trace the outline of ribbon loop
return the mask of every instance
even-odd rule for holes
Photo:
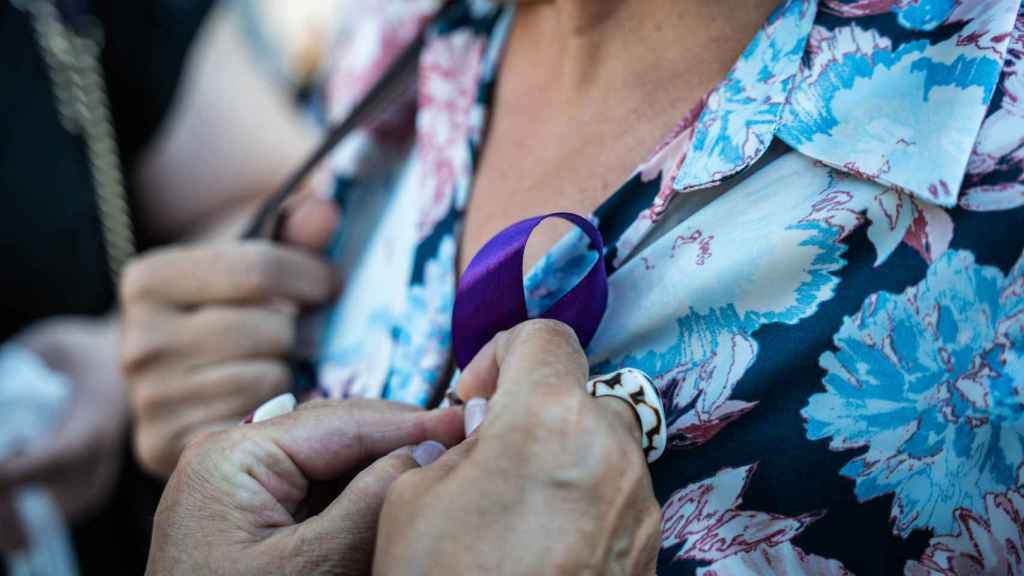
[[[582,230],[591,242],[590,247],[598,252],[597,261],[579,282],[538,317],[562,321],[574,330],[582,346],[586,347],[594,336],[606,309],[608,293],[607,278],[603,255],[604,243],[600,233],[589,220],[573,213],[559,212],[527,219],[514,224],[503,230],[486,243],[474,257],[460,279],[455,299],[452,324],[453,347],[457,364],[463,370],[484,345],[500,332],[509,329],[530,318],[526,305],[523,282],[523,258],[527,242],[534,229],[547,218],[559,218],[570,222]]]

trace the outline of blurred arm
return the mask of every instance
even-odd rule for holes
[[[236,3],[223,3],[212,12],[196,42],[182,78],[181,90],[162,128],[142,156],[134,177],[139,191],[138,206],[139,224],[151,241],[164,242],[191,237],[235,234],[256,204],[284,180],[317,143],[317,130],[303,119],[281,83],[275,77],[272,68],[258,58],[245,39]]]

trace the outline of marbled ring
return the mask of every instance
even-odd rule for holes
[[[642,448],[649,464],[655,462],[664,452],[667,442],[667,430],[664,411],[660,396],[652,380],[642,371],[630,368],[624,368],[610,374],[596,377],[587,382],[586,391],[595,398],[610,396],[623,400],[632,407],[635,412],[642,431]]]

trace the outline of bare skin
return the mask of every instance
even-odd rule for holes
[[[583,391],[588,371],[586,358],[573,332],[562,323],[533,319],[495,337],[474,359],[461,378],[458,391],[463,398],[491,397],[486,420],[471,437],[429,466],[407,472],[391,486],[380,515],[374,575],[402,575],[499,574],[511,576],[539,574],[653,575],[659,547],[661,514],[640,445],[640,432],[634,412],[626,403],[614,398],[591,398]]]
[[[461,246],[461,269],[486,241],[505,226],[530,216],[561,210],[587,214],[597,208],[668,137],[669,132],[710,89],[720,82],[775,6],[778,0],[554,0],[521,3],[509,38]],[[527,269],[565,233],[568,224],[544,223],[534,234],[525,254]]]
[[[620,457],[636,446],[634,416],[620,405],[586,398],[581,389],[587,361],[569,336],[550,327],[516,329],[503,346],[495,345],[463,376],[462,397],[493,396],[493,411],[473,441],[463,444],[437,463],[399,479],[384,504],[377,546],[390,552],[376,555],[378,573],[428,573],[422,558],[441,558],[449,574],[467,567],[510,567],[525,557],[536,563],[526,569],[552,567],[567,573],[651,573],[657,549],[658,509],[639,448],[632,459]],[[552,0],[522,4],[510,41],[461,250],[463,267],[488,237],[518,219],[558,209],[592,211],[667,135],[667,131],[724,75],[777,2],[768,0]],[[196,277],[224,288],[219,297],[231,301],[232,317],[219,316],[225,332],[249,334],[247,341],[204,340],[199,314],[217,312],[217,297],[203,302],[188,301],[198,288],[171,281],[177,271],[220,268],[204,254],[182,251],[136,274],[136,290],[127,290],[126,304],[143,315],[129,315],[129,341],[145,344],[145,312],[155,312],[180,329],[149,347],[125,347],[138,413],[157,404],[163,393],[189,403],[190,422],[162,423],[154,417],[149,431],[154,438],[192,438],[210,419],[201,403],[182,391],[168,391],[170,382],[193,382],[199,371],[188,358],[201,353],[206,371],[240,360],[279,364],[286,337],[239,329],[267,310],[264,302],[285,296],[299,303],[325,298],[326,284],[315,294],[291,293],[293,273],[261,275],[260,295],[231,282],[229,270]],[[498,548],[510,535],[496,530],[495,509],[511,510],[522,541],[499,556],[484,552]],[[265,250],[251,257],[249,270],[284,270],[281,260],[296,257]],[[528,266],[554,243],[562,230],[541,230],[528,251]],[[187,443],[182,441],[165,452],[153,451],[152,468],[168,470]],[[552,450],[543,443],[552,437],[566,437],[580,451]],[[196,459],[209,463],[201,443],[186,455],[185,468],[194,468]],[[228,431],[229,449],[244,445],[247,432]],[[617,505],[640,513],[615,515],[593,503]],[[466,518],[481,518],[479,523],[452,523],[454,505]],[[503,481],[529,485],[530,491],[498,490]],[[189,542],[164,543],[174,555],[190,549]],[[593,538],[579,539],[573,527],[589,527]],[[304,261],[309,277],[322,275],[308,259]],[[538,392],[526,395],[507,392],[532,386]],[[514,496],[530,493],[539,497],[526,503]],[[200,490],[176,492],[182,502]],[[609,543],[595,557],[593,541]],[[176,507],[165,499],[163,519]],[[244,354],[229,347],[250,343]],[[242,253],[221,254],[224,263]],[[472,535],[472,550],[460,544]],[[489,498],[466,497],[486,491]],[[618,490],[624,477],[629,490]],[[569,465],[572,474],[558,474]]]
[[[169,476],[184,448],[200,433],[233,427],[261,403],[290,389],[291,382],[286,359],[295,346],[295,317],[303,307],[324,303],[337,293],[330,265],[296,239],[286,237],[292,246],[275,245],[262,241],[224,243],[213,246],[164,248],[132,263],[125,271],[121,289],[123,343],[121,349],[121,368],[129,383],[129,396],[132,403],[134,446],[141,465],[155,475]],[[316,228],[316,217],[303,224],[301,216],[311,213],[297,210],[289,220],[308,232]],[[337,221],[323,221],[324,228],[331,230]]]
[[[652,574],[657,554],[660,515],[639,443],[639,428],[631,408],[616,398],[588,398],[581,385],[587,374],[586,359],[571,329],[552,321],[530,321],[496,337],[468,367],[460,391],[476,397],[493,395],[489,416],[476,433],[431,464],[403,447],[431,439],[450,446],[463,440],[461,408],[425,412],[380,400],[312,401],[291,414],[201,437],[186,450],[164,493],[156,517],[147,573],[153,575],[200,574],[283,574],[350,575],[375,574]]]
[[[712,3],[689,0],[556,0],[523,3],[510,38],[462,246],[462,265],[497,231],[519,219],[554,210],[590,212],[654,150],[684,113],[723,77],[777,1],[773,0],[724,0]],[[142,461],[154,472],[167,474],[191,435],[209,426],[222,426],[285,386],[282,364],[293,335],[286,330],[288,314],[266,307],[267,301],[280,301],[287,278],[268,280],[262,294],[230,294],[233,326],[275,314],[280,333],[245,332],[248,339],[269,341],[244,358],[264,368],[250,380],[269,383],[264,387],[240,387],[236,377],[222,378],[224,393],[242,388],[253,396],[210,416],[211,404],[179,384],[196,375],[192,354],[202,354],[205,370],[223,369],[240,359],[228,340],[208,342],[198,333],[208,326],[195,318],[223,309],[225,301],[179,304],[196,286],[186,281],[178,293],[144,293],[132,288],[206,267],[207,282],[228,282],[229,267],[207,266],[211,261],[240,261],[232,251],[239,247],[220,246],[212,260],[199,249],[166,253],[133,267],[123,301],[126,311],[125,365],[138,417],[135,432]],[[224,206],[242,206],[265,195],[282,165],[295,165],[310,140],[266,94],[249,103],[255,115],[225,114],[220,130],[188,116],[152,152],[143,176],[166,178],[164,185],[188,191],[172,207],[161,193],[143,202],[149,212],[167,219],[153,229],[174,235],[185,221],[226,229]],[[318,207],[297,206],[286,236],[313,248],[324,243],[337,217],[323,200]],[[214,53],[193,63],[196,90],[187,91],[182,106],[199,106],[225,85],[215,74],[217,57]],[[555,224],[541,227],[527,249],[529,266],[565,232]],[[219,178],[186,142],[206,141],[211,157],[220,158],[224,176]],[[207,34],[206,44],[228,50],[240,40],[235,33],[215,30]],[[167,401],[179,406],[173,419],[145,417]],[[241,66],[232,85],[251,85],[257,72]],[[147,326],[155,314],[166,327],[162,341]],[[251,265],[273,268],[273,256],[264,250]],[[261,130],[238,132],[255,117],[261,119]],[[213,104],[230,107],[230,98],[220,95]],[[243,159],[259,165],[249,170]],[[319,303],[292,301],[290,306]],[[168,274],[161,267],[177,269]]]
[[[404,472],[418,467],[411,450],[402,448],[428,440],[450,445],[462,439],[462,416],[459,409],[424,412],[410,406],[374,400],[315,401],[300,406],[295,412],[266,421],[203,436],[190,447],[169,481],[156,514],[147,574],[165,576],[201,574],[359,576],[370,572],[380,509],[389,486]]]
[[[213,11],[192,49],[177,98],[161,133],[156,134],[136,173],[125,175],[134,181],[140,218],[134,223],[139,237],[162,242],[193,241],[235,237],[255,205],[281,182],[314,144],[317,136],[303,123],[280,85],[276,85],[245,45],[236,11],[230,3]],[[0,531],[0,551],[25,546],[12,513],[10,493],[28,484],[46,485],[69,520],[74,522],[101,505],[109,497],[117,477],[129,415],[126,386],[118,367],[119,319],[115,316],[103,320],[81,317],[50,318],[28,327],[14,338],[73,381],[73,399],[58,431],[27,448],[25,453],[0,462],[0,525],[12,528]],[[325,202],[309,202],[319,209],[298,206],[288,236],[300,245],[317,246],[326,242],[324,229],[332,229],[337,216]],[[248,405],[237,410],[244,415],[275,391],[257,383],[269,381],[273,374],[262,374],[246,390]]]
[[[56,317],[35,323],[13,340],[37,355],[53,370],[65,375],[73,385],[72,396],[56,430],[26,447],[22,453],[0,462],[0,526],[0,550],[18,549],[26,544],[9,499],[16,490],[24,485],[39,484],[50,490],[67,518],[77,518],[94,510],[112,490],[121,458],[124,435],[124,421],[127,410],[124,383],[116,365],[117,327],[114,320],[71,317]]]
[[[233,238],[261,200],[274,191],[316,146],[319,136],[290,100],[284,85],[272,76],[268,63],[259,60],[245,39],[237,5],[226,3],[212,11],[191,51],[176,100],[159,132],[144,153],[137,173],[132,175],[138,187],[139,225],[149,239],[163,242],[202,238]]]
[[[135,223],[139,236],[162,242],[221,240],[235,238],[257,203],[281,183],[316,143],[317,135],[301,118],[282,88],[245,44],[235,4],[225,3],[211,14],[193,46],[176,101],[165,120],[163,130],[154,136],[136,173],[125,175],[134,181],[139,218]],[[16,458],[0,461],[0,525],[14,527],[0,532],[0,552],[24,546],[12,515],[9,494],[27,483],[41,483],[51,490],[67,518],[73,521],[103,505],[116,480],[129,413],[126,385],[119,370],[118,353],[120,331],[118,316],[101,320],[82,317],[51,318],[29,326],[14,339],[42,357],[51,368],[71,378],[73,397],[63,426],[52,435],[41,439]],[[285,234],[293,243],[310,248],[322,246],[336,223],[337,213],[328,201],[307,197],[296,203]],[[248,383],[229,418],[244,415],[286,386],[281,382],[279,365],[264,361],[265,369]],[[194,403],[181,410],[168,435],[191,429],[193,411],[206,410],[202,423],[217,426],[209,411],[217,402]],[[207,391],[222,396],[239,383],[226,372]],[[169,473],[169,469],[156,467],[163,453],[148,449],[145,459],[149,469]],[[265,330],[249,338],[280,338]],[[155,400],[143,392],[140,405]],[[259,258],[274,259],[268,250]],[[195,268],[186,268],[187,276],[197,273]],[[298,4],[290,8],[294,13],[303,10]]]

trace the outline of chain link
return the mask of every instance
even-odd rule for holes
[[[125,262],[135,253],[135,242],[116,137],[113,126],[106,86],[100,61],[103,37],[101,24],[93,18],[85,22],[80,35],[65,25],[51,0],[12,0],[13,6],[31,14],[36,38],[50,74],[61,125],[70,133],[83,136],[85,143],[97,198],[98,212],[103,231],[110,276],[116,285]]]

